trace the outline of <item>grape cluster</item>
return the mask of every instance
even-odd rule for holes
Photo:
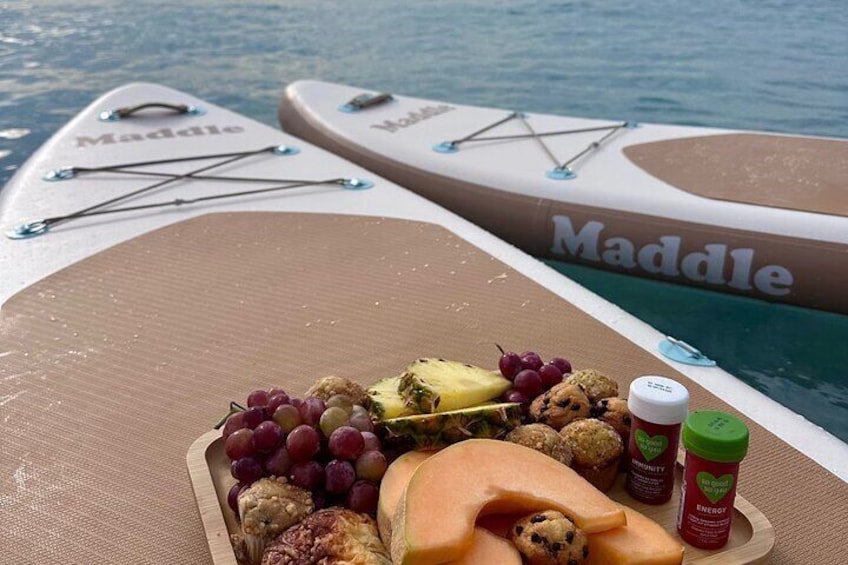
[[[349,396],[341,394],[334,395],[325,401],[316,397],[301,399],[290,397],[284,390],[275,388],[268,391],[258,390],[251,392],[247,399],[247,408],[229,416],[223,426],[224,450],[231,462],[231,474],[238,481],[229,491],[228,502],[236,514],[238,497],[241,491],[255,481],[267,476],[287,477],[291,484],[311,491],[316,509],[332,505],[341,505],[359,512],[375,514],[379,492],[378,486],[388,464],[367,409],[354,403]]]
[[[553,357],[549,362],[545,363],[539,354],[533,351],[525,351],[520,354],[510,351],[505,351],[498,346],[502,354],[499,360],[499,370],[504,377],[513,382],[512,388],[502,395],[504,401],[521,403],[525,410],[529,407],[530,402],[537,396],[545,392],[563,380],[564,376],[572,372],[572,367],[569,361],[561,357]]]

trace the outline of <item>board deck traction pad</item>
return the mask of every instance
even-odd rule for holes
[[[184,463],[189,446],[216,423],[230,400],[241,400],[254,388],[279,385],[299,395],[321,375],[340,374],[368,383],[396,373],[417,356],[434,355],[494,367],[499,354],[493,342],[515,349],[533,348],[545,355],[566,355],[577,368],[593,367],[615,377],[624,391],[639,374],[662,374],[683,382],[691,392],[693,409],[714,408],[738,414],[732,407],[611,329],[528,278],[442,227],[422,222],[350,215],[257,212],[204,215],[166,227],[113,247],[58,272],[16,294],[0,309],[0,397],[3,401],[0,435],[4,443],[0,471],[5,477],[0,545],[11,563],[26,563],[36,555],[44,562],[208,564],[210,555]],[[772,522],[776,535],[773,564],[843,565],[843,536],[848,496],[846,484],[744,416],[751,431],[751,449],[740,471],[740,492]]]

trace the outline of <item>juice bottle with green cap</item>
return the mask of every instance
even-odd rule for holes
[[[684,422],[682,430],[682,441],[686,451],[682,489],[677,525],[679,534],[688,543],[701,549],[716,549],[726,545],[730,532],[740,463],[747,453],[749,438],[748,429],[742,421],[732,415],[717,411],[705,410],[692,412]]]

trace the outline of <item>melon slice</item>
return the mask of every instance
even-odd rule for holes
[[[460,558],[455,561],[450,562],[450,565],[522,565],[522,558],[516,547],[509,541],[481,527],[474,528],[472,545]]]
[[[605,531],[626,524],[624,511],[569,467],[533,449],[515,443],[486,439],[471,439],[451,445],[438,452],[419,465],[399,502],[393,519],[391,549],[393,562],[397,565],[433,565],[454,561],[461,557],[472,545],[476,518],[484,507],[488,512],[501,513],[555,509],[568,516],[587,534]]]
[[[627,525],[602,532],[589,535],[589,556],[586,565],[679,565],[683,562],[684,547],[679,541],[655,521],[633,509],[624,505],[620,505],[626,514]]]
[[[386,547],[390,547],[392,530],[391,523],[398,502],[401,498],[413,474],[420,464],[435,452],[431,451],[410,451],[401,455],[390,464],[381,480],[380,485],[377,512],[377,523],[381,539]]]

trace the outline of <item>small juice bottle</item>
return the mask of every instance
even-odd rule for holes
[[[674,480],[681,425],[688,413],[689,393],[683,385],[671,379],[659,376],[642,376],[632,382],[629,390],[628,405],[632,418],[626,461],[627,473],[625,487],[632,498],[650,504],[662,504],[670,500],[674,487]]]
[[[683,424],[682,439],[686,452],[682,490],[677,525],[678,531],[684,540],[695,547],[711,550],[724,546],[729,538],[740,463],[747,453],[749,438],[748,430],[744,423],[736,417],[722,412],[705,410],[692,412]]]

